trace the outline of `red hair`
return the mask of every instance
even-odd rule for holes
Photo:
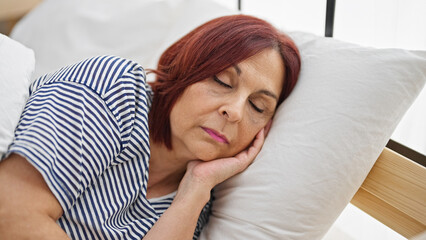
[[[149,121],[150,135],[153,141],[165,144],[167,148],[172,149],[171,138],[170,113],[175,103],[189,85],[210,77],[266,49],[271,48],[278,50],[282,57],[285,67],[284,85],[279,98],[278,105],[290,94],[296,83],[300,69],[301,62],[298,50],[293,41],[286,35],[282,33],[266,21],[248,15],[231,15],[217,18],[203,24],[187,34],[168,48],[160,58],[157,70],[149,70],[157,75],[155,82],[150,83],[154,93],[152,108],[149,114]]]

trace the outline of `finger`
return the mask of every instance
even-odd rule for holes
[[[261,148],[265,139],[265,128],[261,129],[258,134],[257,134],[255,139],[253,143],[253,146],[257,148]]]
[[[251,158],[251,160],[255,160],[254,159],[260,151],[263,145],[265,137],[265,128],[263,128],[256,136],[255,140],[253,142],[252,146],[248,149],[247,153],[247,157]]]
[[[265,130],[264,128],[259,131],[254,140],[249,148],[241,152],[235,156],[235,161],[236,159],[239,163],[238,172],[240,172],[247,168],[253,161],[262,148],[264,140],[264,134]]]
[[[268,123],[266,124],[265,129],[265,139],[268,134],[270,130],[272,125],[273,119],[270,119]]]

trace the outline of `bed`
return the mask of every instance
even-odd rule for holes
[[[257,159],[247,171],[218,186],[215,190],[215,200],[211,219],[200,239],[321,239],[346,205],[350,202],[405,237],[411,239],[425,239],[426,223],[426,157],[388,138],[426,82],[426,52],[395,49],[380,50],[350,44],[332,39],[335,1],[327,1],[327,20],[325,37],[299,32],[289,33],[301,50],[303,65],[300,82],[291,96],[278,110],[271,133]],[[217,16],[238,13],[211,1],[177,0],[141,1],[130,0],[125,6],[110,0],[100,7],[99,2],[52,0],[29,0],[18,3],[11,0],[2,0],[0,7],[0,20],[3,27],[10,29],[18,22],[11,37],[29,48],[17,44],[5,45],[5,41],[14,41],[3,37],[0,42],[0,56],[13,56],[14,61],[1,60],[0,71],[4,71],[6,64],[19,64],[22,74],[17,76],[15,71],[1,74],[1,112],[10,112],[10,106],[14,105],[14,115],[2,116],[0,143],[3,149],[7,148],[27,94],[25,88],[34,77],[89,56],[101,54],[113,54],[133,59],[145,66],[154,67],[159,55],[165,47],[196,25]],[[19,83],[4,82],[9,73],[14,72],[12,77],[25,79]],[[144,32],[129,33],[139,26]],[[10,49],[21,49],[18,55]],[[141,11],[151,13],[146,16],[140,15]],[[109,27],[109,31],[101,29],[105,25]],[[35,10],[25,15],[37,5]],[[139,42],[131,39],[144,39]]]

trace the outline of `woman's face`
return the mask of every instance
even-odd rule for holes
[[[172,147],[180,155],[190,159],[198,159],[206,161],[223,157],[233,156],[243,150],[251,143],[255,136],[269,121],[273,115],[283,86],[284,72],[284,64],[278,51],[271,49],[267,49],[227,69],[213,77],[205,79],[187,87],[172,109],[170,116]]]

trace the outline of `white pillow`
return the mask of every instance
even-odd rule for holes
[[[158,50],[153,59],[155,63],[157,63],[161,55],[169,46],[189,32],[195,28],[209,20],[222,16],[234,14],[238,14],[238,11],[230,9],[222,5],[210,0],[183,0],[174,10],[175,13],[174,22],[165,38],[164,39],[161,46]],[[153,67],[156,68],[156,65]]]
[[[303,64],[300,79],[294,91],[277,112],[273,127],[258,158],[245,172],[218,186],[215,190],[216,199],[213,204],[213,214],[208,225],[202,233],[201,240],[210,239],[319,239],[324,235],[359,187],[377,158],[399,120],[420,90],[425,80],[425,54],[396,50],[378,50],[295,32],[292,36],[301,50]],[[115,54],[136,60],[146,67],[154,67],[159,55],[168,44],[176,40],[192,28],[215,16],[233,13],[234,12],[210,0],[148,0],[142,3],[135,0],[125,1],[126,7],[119,8],[124,2],[119,1],[102,5],[98,0],[94,0],[92,8],[87,8],[91,3],[81,0],[71,3],[65,0],[46,0],[41,6],[19,23],[12,35],[34,49],[37,57],[37,75],[90,55],[103,54]],[[129,32],[130,25],[134,29],[142,29],[139,33],[123,39]],[[115,19],[121,23],[106,28]],[[110,17],[113,5],[117,12]],[[143,6],[152,7],[146,10]]]
[[[321,239],[357,191],[384,147],[400,119],[419,93],[426,81],[426,52],[412,52],[395,49],[373,49],[303,33],[290,34],[298,46],[302,57],[302,68],[299,81],[290,96],[279,108],[276,114],[272,128],[262,150],[253,164],[243,173],[216,187],[212,216],[200,239]]]
[[[124,1],[116,0],[72,0],[45,0],[39,4],[37,8],[32,11],[16,25],[11,34],[12,38],[32,48],[35,52],[36,62],[35,76],[37,77],[62,67],[92,56],[110,54],[132,59],[145,67],[155,67],[156,63],[152,61],[174,22],[175,9],[182,0],[128,0]]]
[[[6,152],[9,145],[13,141],[15,127],[16,127],[24,105],[28,97],[28,91],[32,73],[34,69],[34,54],[32,50],[13,40],[4,35],[0,34],[0,116],[0,160]]]
[[[45,0],[19,22],[11,33],[11,37],[33,49],[36,57],[35,77],[39,76],[91,56],[108,54],[115,55],[134,60],[146,68],[156,68],[159,57],[166,48],[177,39],[205,21],[223,15],[237,13],[215,2],[195,0],[107,0],[72,0]],[[181,25],[182,20],[187,24]]]

